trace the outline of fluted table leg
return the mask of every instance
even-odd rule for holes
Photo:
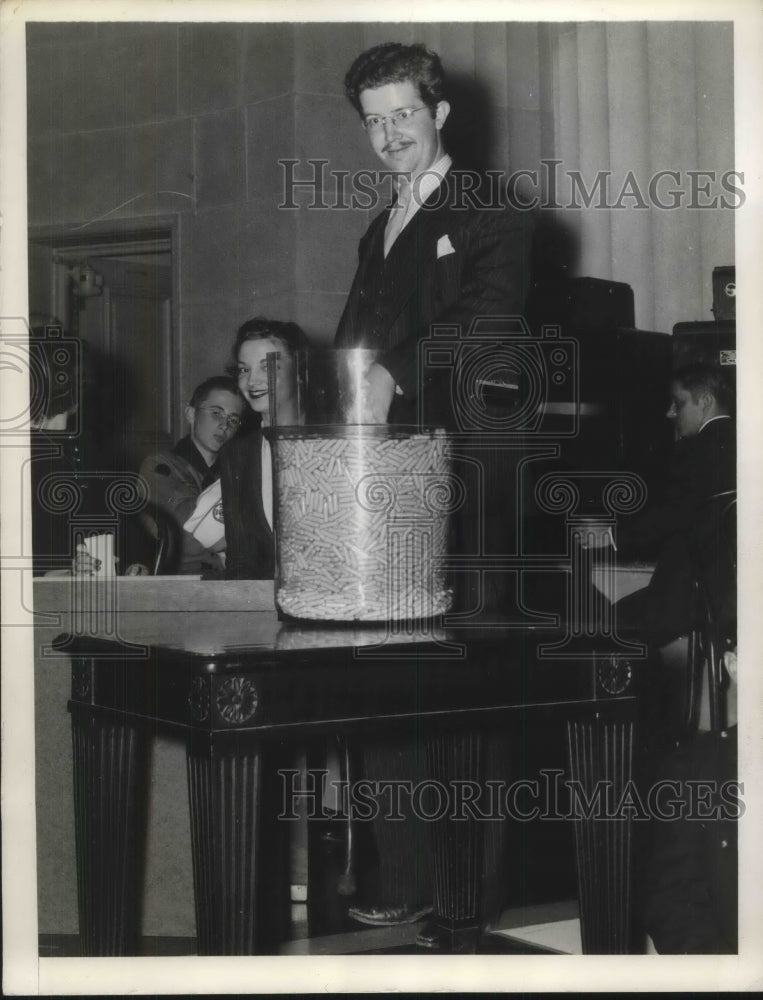
[[[481,829],[472,817],[454,822],[446,815],[433,820],[431,824],[434,871],[434,917],[439,926],[442,950],[457,952],[472,952],[476,950],[480,929],[480,878],[483,846]],[[482,770],[483,736],[478,731],[444,732],[431,735],[427,742],[428,777],[446,792],[453,788],[453,782],[479,782]]]
[[[207,736],[189,741],[187,755],[198,951],[201,955],[255,954],[260,934],[256,911],[259,882],[257,866],[261,826],[260,791],[262,772],[262,757],[259,744],[216,743]]]
[[[596,719],[591,722],[568,722],[568,744],[570,777],[575,786],[582,792],[574,820],[582,945],[585,954],[627,954],[630,949],[631,868],[632,834],[630,808],[616,809],[622,803],[632,776],[634,731],[633,722],[606,722]]]
[[[72,706],[75,820],[81,953],[85,956],[137,955],[142,882],[142,865],[146,817],[148,740],[142,731],[126,724],[92,716],[90,711]]]

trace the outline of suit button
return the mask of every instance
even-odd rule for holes
[[[721,847],[725,849],[726,848],[728,847],[728,841],[726,840],[722,840],[721,843]]]

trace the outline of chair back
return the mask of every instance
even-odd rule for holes
[[[737,546],[736,491],[727,491],[712,496],[697,514],[693,536],[696,571],[701,600],[712,626],[730,637],[735,633],[737,614]]]
[[[148,503],[139,516],[144,533],[149,536],[153,543],[153,550],[151,554],[149,569],[152,576],[172,574],[177,571],[180,554],[180,540],[178,536],[178,528],[174,520],[157,505],[153,503]]]

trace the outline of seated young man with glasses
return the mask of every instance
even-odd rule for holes
[[[195,510],[199,496],[219,475],[217,459],[222,446],[235,435],[241,424],[245,404],[235,381],[227,376],[214,376],[201,383],[194,391],[184,412],[191,431],[178,442],[172,450],[150,456],[142,463],[140,472],[148,484],[151,501],[169,515],[176,526],[181,549],[177,566],[173,571],[186,575],[222,576],[224,567],[219,552],[206,547],[182,527]]]

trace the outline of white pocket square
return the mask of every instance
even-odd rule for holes
[[[437,258],[439,259],[450,254],[455,253],[455,249],[450,240],[448,235],[443,235],[438,239],[437,246]]]

